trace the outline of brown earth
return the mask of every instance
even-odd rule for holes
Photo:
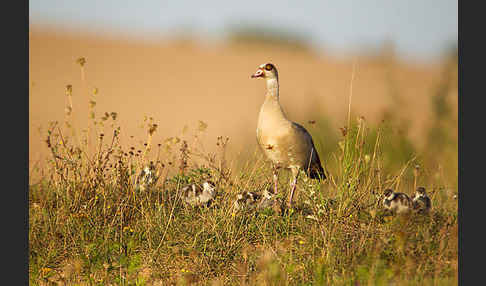
[[[88,121],[88,96],[95,87],[99,89],[96,108],[98,118],[106,111],[118,112],[124,141],[134,140],[143,141],[147,130],[140,127],[145,116],[152,116],[159,125],[153,142],[157,143],[168,137],[180,135],[185,124],[193,130],[200,119],[209,125],[204,137],[206,144],[213,146],[218,135],[230,137],[229,156],[247,151],[252,152],[256,149],[255,129],[258,114],[265,90],[263,80],[251,80],[250,76],[260,64],[272,61],[279,69],[281,102],[289,117],[312,129],[306,121],[316,119],[320,115],[329,117],[337,135],[346,121],[353,63],[357,63],[353,87],[352,110],[373,123],[379,121],[385,109],[390,109],[401,117],[411,119],[410,137],[419,144],[424,129],[430,121],[430,99],[440,79],[440,66],[408,63],[395,61],[390,65],[379,58],[359,57],[339,59],[320,54],[275,46],[250,44],[223,44],[205,45],[183,40],[168,40],[158,43],[149,43],[60,32],[31,28],[29,34],[29,135],[30,167],[47,155],[44,139],[48,121],[63,121],[66,101],[65,90],[67,84],[73,85],[73,112],[77,126],[85,128]],[[81,68],[75,61],[80,57],[86,57],[85,84],[81,81]],[[451,96],[456,111],[457,86]],[[399,102],[392,95],[395,91],[398,95]]]

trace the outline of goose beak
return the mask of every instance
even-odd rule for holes
[[[252,76],[251,74],[251,78],[254,78],[263,77],[264,73],[262,69],[258,69]]]

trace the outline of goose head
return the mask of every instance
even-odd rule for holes
[[[414,198],[425,197],[426,195],[426,191],[424,187],[418,187],[416,190],[416,192]]]
[[[384,200],[393,200],[395,196],[395,195],[394,191],[390,189],[386,189],[383,194],[384,196]]]
[[[268,80],[271,79],[278,79],[278,74],[275,66],[271,63],[267,63],[259,66],[256,72],[252,75],[251,74],[251,78],[264,78]]]

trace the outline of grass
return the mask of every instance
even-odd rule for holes
[[[365,119],[354,115],[350,109],[348,122],[338,136],[327,128],[325,116],[316,120],[315,129],[310,129],[330,177],[325,182],[311,181],[300,175],[296,197],[296,208],[280,215],[272,210],[234,212],[232,205],[237,193],[244,190],[260,191],[272,184],[270,167],[258,151],[245,161],[231,162],[226,158],[227,138],[219,137],[215,140],[217,152],[206,153],[198,140],[208,126],[201,120],[193,130],[186,129],[180,138],[167,138],[163,143],[152,142],[153,134],[158,131],[155,119],[148,117],[143,121],[148,137],[138,146],[122,146],[120,138],[124,133],[116,112],[106,112],[100,118],[96,116],[96,89],[88,93],[91,124],[80,132],[72,120],[71,85],[66,90],[66,116],[64,123],[51,122],[46,134],[46,143],[52,155],[42,171],[44,175],[39,182],[29,186],[29,280],[32,285],[185,285],[193,283],[203,285],[455,285],[458,281],[458,242],[457,201],[453,196],[457,191],[457,165],[447,165],[437,154],[447,158],[457,156],[457,134],[450,131],[450,113],[445,113],[444,86],[439,87],[433,100],[443,107],[437,109],[437,121],[431,128],[440,128],[440,136],[451,136],[445,148],[433,148],[436,136],[430,132],[428,152],[419,152],[407,138],[406,132],[396,133],[396,127],[407,125],[390,116],[379,126],[369,126]],[[411,195],[416,184],[425,186],[432,200],[432,210],[429,216],[388,216],[380,206],[381,194],[388,187]],[[218,195],[210,207],[190,207],[181,201],[181,189],[186,184],[201,181],[210,177],[217,185]],[[142,168],[150,163],[155,166],[157,180],[143,191],[136,188],[136,179]],[[280,177],[280,189],[288,190],[289,176]],[[83,77],[86,60],[78,59]]]

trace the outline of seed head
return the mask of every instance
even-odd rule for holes
[[[81,57],[77,59],[76,62],[77,63],[82,67],[85,65],[86,61],[87,60],[83,57]]]
[[[70,84],[66,86],[66,95],[72,95],[72,85]]]

